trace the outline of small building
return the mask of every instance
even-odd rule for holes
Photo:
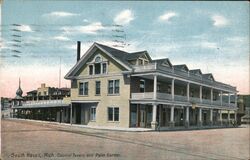
[[[238,117],[238,122],[245,124],[250,124],[250,95],[238,95],[238,112],[237,112],[238,114],[237,119]]]
[[[9,108],[11,108],[12,98],[2,97],[1,98],[1,110],[11,109]]]
[[[13,117],[17,118],[32,119],[38,120],[53,121],[69,123],[70,109],[69,104],[63,101],[63,98],[69,97],[70,95],[70,89],[68,88],[61,88],[49,87],[44,83],[42,83],[40,87],[35,90],[29,91],[26,96],[22,97],[22,101],[20,105],[16,104],[18,103],[13,103]],[[17,92],[18,93],[19,93],[21,89],[19,84],[19,88]],[[19,96],[21,95],[17,96],[15,97],[21,97]]]

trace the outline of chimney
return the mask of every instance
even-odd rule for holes
[[[81,42],[79,41],[77,41],[77,63],[80,59],[81,49]]]

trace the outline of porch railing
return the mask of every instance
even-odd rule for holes
[[[146,92],[142,93],[132,93],[131,96],[132,99],[153,99],[153,92]]]
[[[63,102],[63,100],[40,100],[38,101],[29,101],[23,102],[23,106],[40,105],[45,104],[62,104]]]
[[[155,63],[149,63],[151,64],[143,65],[133,65],[134,71],[138,72],[152,70],[156,69],[156,67]]]
[[[146,92],[142,93],[132,93],[131,96],[132,99],[153,99],[153,92]],[[171,100],[172,98],[171,94],[164,93],[160,93],[158,92],[156,96],[157,96],[157,99],[162,99]]]
[[[163,93],[157,93],[157,98],[159,99],[163,99],[172,100],[172,95],[171,94]]]
[[[179,101],[186,102],[187,100],[187,96],[175,95],[174,98],[175,101]]]
[[[221,105],[221,101],[215,100],[217,101],[213,101],[212,104],[217,105]]]
[[[203,104],[212,105],[221,106],[221,102],[220,100],[216,100],[211,102],[211,100],[209,99],[202,99],[202,102],[200,102],[200,98],[196,97],[190,97],[188,102],[187,96],[175,95],[174,96],[174,101],[181,102],[182,102],[199,103]],[[153,100],[154,96],[153,92],[145,92],[143,93],[131,93],[131,99],[134,100],[147,100],[145,99]],[[172,95],[167,93],[165,93],[157,92],[156,98],[160,100],[172,100]],[[229,104],[225,102],[222,102],[222,106],[233,107],[235,107],[235,104]]]
[[[207,104],[211,104],[211,100],[209,99],[202,99],[202,103]]]
[[[190,102],[193,103],[200,103],[200,98],[196,97],[190,97]]]

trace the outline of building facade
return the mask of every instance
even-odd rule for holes
[[[238,122],[245,124],[250,124],[250,95],[238,95],[238,117],[237,115]]]
[[[13,103],[12,107],[13,111],[12,113],[12,117],[17,118],[28,119],[41,120],[48,121],[52,121],[68,123],[70,122],[70,105],[62,100],[65,98],[70,97],[70,89],[68,88],[58,88],[46,86],[46,84],[42,82],[41,87],[40,87],[35,90],[34,90],[27,92],[27,95],[22,97],[22,94],[19,93],[22,92],[20,84],[19,87],[16,93],[18,95],[13,99]]]
[[[198,128],[202,127],[229,126],[235,122],[237,114],[237,91],[235,87],[216,81],[211,73],[207,74],[203,74],[200,69],[191,70],[185,65],[173,65],[168,58],[162,59],[152,60],[147,51],[143,51],[131,53],[126,52],[100,44],[94,43],[80,59],[80,42],[78,42],[77,64],[68,72],[65,78],[71,81],[71,95],[68,101],[70,105],[70,121],[71,123],[95,126],[130,127],[137,127],[157,129],[171,129],[179,127],[183,127],[187,128],[194,127]],[[234,118],[230,117],[230,112],[234,112]],[[227,113],[225,118],[221,113]]]

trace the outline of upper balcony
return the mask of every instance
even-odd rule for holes
[[[209,99],[201,99],[197,97],[189,97],[189,101],[187,96],[176,95],[175,94],[173,98],[172,95],[167,93],[163,93],[157,92],[156,95],[156,99],[159,100],[166,100],[172,102],[180,102],[186,104],[197,104],[210,105],[222,107],[222,106],[225,107],[233,108],[235,107],[235,103],[230,103],[223,101],[218,100],[212,101]],[[152,92],[146,92],[142,93],[131,93],[131,100],[154,100],[154,93]]]
[[[145,65],[135,65],[133,66],[134,70],[134,73],[153,72],[158,72],[162,73],[176,77],[179,77],[184,79],[201,83],[215,87],[227,90],[234,92],[236,92],[236,87],[231,86],[226,84],[208,79],[190,72],[186,72],[175,68],[166,67],[155,62],[153,63],[149,63]]]

